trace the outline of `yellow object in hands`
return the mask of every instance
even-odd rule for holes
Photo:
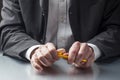
[[[57,55],[61,58],[68,59],[68,56],[62,55]]]
[[[60,51],[56,52],[58,53],[58,57],[66,59],[68,59],[68,56],[62,55],[64,54]]]
[[[68,56],[66,55],[62,55],[65,54],[60,51],[59,51],[57,52],[59,57],[64,59],[68,59]],[[87,62],[87,60],[85,59],[83,59],[82,62]]]
[[[87,62],[87,60],[85,59],[83,59],[82,62]]]

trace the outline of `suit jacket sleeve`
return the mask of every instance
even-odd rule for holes
[[[98,60],[98,61],[102,61],[105,60],[103,61],[107,60],[105,61],[112,60],[115,56],[115,58],[120,57],[120,0],[116,0],[112,1],[114,0],[110,0],[105,4],[107,4],[105,9],[104,16],[103,14],[104,20],[102,22],[101,28],[102,26],[104,30],[103,32],[99,34],[88,42],[95,44],[96,46],[97,44],[97,46],[101,51],[102,55]]]
[[[24,22],[23,22],[21,13],[18,1],[20,0],[3,0],[3,4],[2,13],[1,12],[2,16],[2,20],[0,26],[0,31],[1,43],[1,47],[3,51],[3,53],[9,55],[9,56],[13,56],[19,58],[25,57],[24,56],[25,54],[27,49],[34,45],[38,45],[41,44],[37,41],[33,39],[26,33],[25,28]]]

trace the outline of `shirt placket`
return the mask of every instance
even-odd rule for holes
[[[57,36],[58,22],[58,18],[57,18],[59,13],[58,12],[58,1],[60,0],[50,0],[49,3],[49,12],[47,25],[46,38],[46,43],[49,42],[51,42],[55,44],[56,47],[57,45],[56,36]]]
[[[58,12],[59,10],[58,19],[58,27],[57,40],[57,44],[58,48],[64,48],[65,46],[66,40],[65,36],[65,32],[66,28],[65,29],[67,22],[67,9],[66,4],[67,6],[66,1],[67,0],[59,0],[59,5]]]

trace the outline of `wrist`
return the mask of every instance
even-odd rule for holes
[[[101,56],[101,52],[99,48],[95,45],[90,43],[88,43],[88,46],[92,48],[95,56],[95,60],[96,60]]]

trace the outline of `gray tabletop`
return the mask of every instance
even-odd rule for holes
[[[61,59],[55,63],[52,67],[48,68],[44,71],[41,73],[36,73],[31,66],[30,63],[29,63],[19,60],[5,56],[3,56],[0,54],[1,55],[0,58],[0,80],[120,80],[120,60],[118,60],[114,62],[107,64],[92,64],[94,65],[90,68],[85,70],[81,69],[78,69],[68,64],[67,63],[65,60]]]

